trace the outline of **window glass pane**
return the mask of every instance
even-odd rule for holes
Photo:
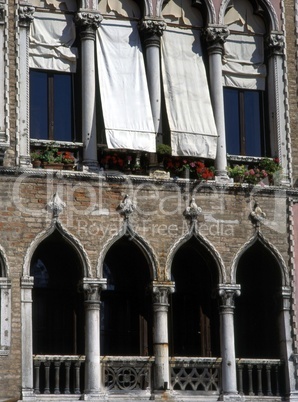
[[[48,139],[48,101],[47,78],[47,73],[38,71],[31,71],[30,74],[30,134],[31,138],[40,139]]]
[[[54,74],[54,139],[59,141],[72,141],[72,78],[71,74]]]
[[[246,155],[251,156],[262,156],[261,127],[261,112],[260,95],[260,91],[244,91],[244,110],[246,146]]]
[[[224,88],[224,97],[225,119],[226,140],[227,148],[227,152],[232,155],[240,155],[240,139],[239,116],[239,109],[238,90],[231,89],[227,88]]]

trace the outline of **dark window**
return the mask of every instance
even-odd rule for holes
[[[264,91],[226,88],[224,89],[225,123],[227,147],[227,152],[232,155],[261,156],[270,156],[268,146],[266,139],[266,135],[264,115]]]
[[[73,75],[70,73],[59,73],[40,70],[30,70],[30,134],[31,138],[36,139],[63,141],[74,141],[73,107]]]

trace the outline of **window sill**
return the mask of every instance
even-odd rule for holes
[[[84,147],[82,142],[78,142],[58,141],[44,140],[34,139],[30,139],[30,145],[33,146],[45,146],[50,145],[56,147],[63,148],[76,149]]]

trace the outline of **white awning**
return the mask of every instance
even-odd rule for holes
[[[97,32],[97,52],[99,83],[106,139],[108,147],[112,149],[122,148],[152,152],[156,152],[156,139],[148,91],[142,50],[137,26],[137,22],[125,21],[107,20],[102,22]]]
[[[263,37],[254,35],[230,34],[228,37],[224,46],[225,53],[223,59],[223,85],[226,86],[247,89],[265,90],[266,67],[264,63],[264,54]]]
[[[75,72],[76,68],[76,59],[77,55],[76,49],[71,47],[74,42],[76,33],[75,29],[75,25],[73,21],[73,15],[52,13],[36,12],[34,15],[34,19],[30,26],[29,47],[29,67],[31,68],[51,70],[65,72]]]
[[[210,158],[214,159],[216,154],[217,134],[210,97],[205,68],[202,57],[200,34],[198,30],[183,29],[168,27],[164,33],[162,39],[162,72],[166,106],[171,134],[172,155],[180,155]]]

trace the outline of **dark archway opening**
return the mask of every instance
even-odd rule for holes
[[[279,295],[282,284],[280,268],[276,259],[260,242],[257,242],[245,252],[240,259],[238,264],[236,277],[237,283],[241,285],[241,295],[235,299],[235,332],[236,356],[240,358],[280,358],[279,333],[280,295]]]
[[[127,237],[123,237],[114,244],[107,253],[104,263],[104,277],[107,278],[107,289],[102,294],[101,317],[101,354],[115,356],[146,356],[152,354],[152,308],[151,293],[148,288],[151,282],[150,268],[146,259],[142,251],[132,240]]]
[[[175,292],[172,296],[170,312],[170,354],[173,356],[202,356],[207,357],[216,356],[220,356],[219,323],[218,305],[216,298],[216,287],[218,284],[218,274],[217,265],[214,259],[206,248],[194,236],[178,250],[173,260],[172,269],[172,278],[175,283]]]
[[[84,354],[84,305],[83,294],[78,292],[78,284],[82,276],[83,270],[76,253],[70,244],[66,242],[60,233],[55,231],[38,246],[32,258],[31,265],[31,274],[34,278],[33,299],[33,354],[65,355]]]

